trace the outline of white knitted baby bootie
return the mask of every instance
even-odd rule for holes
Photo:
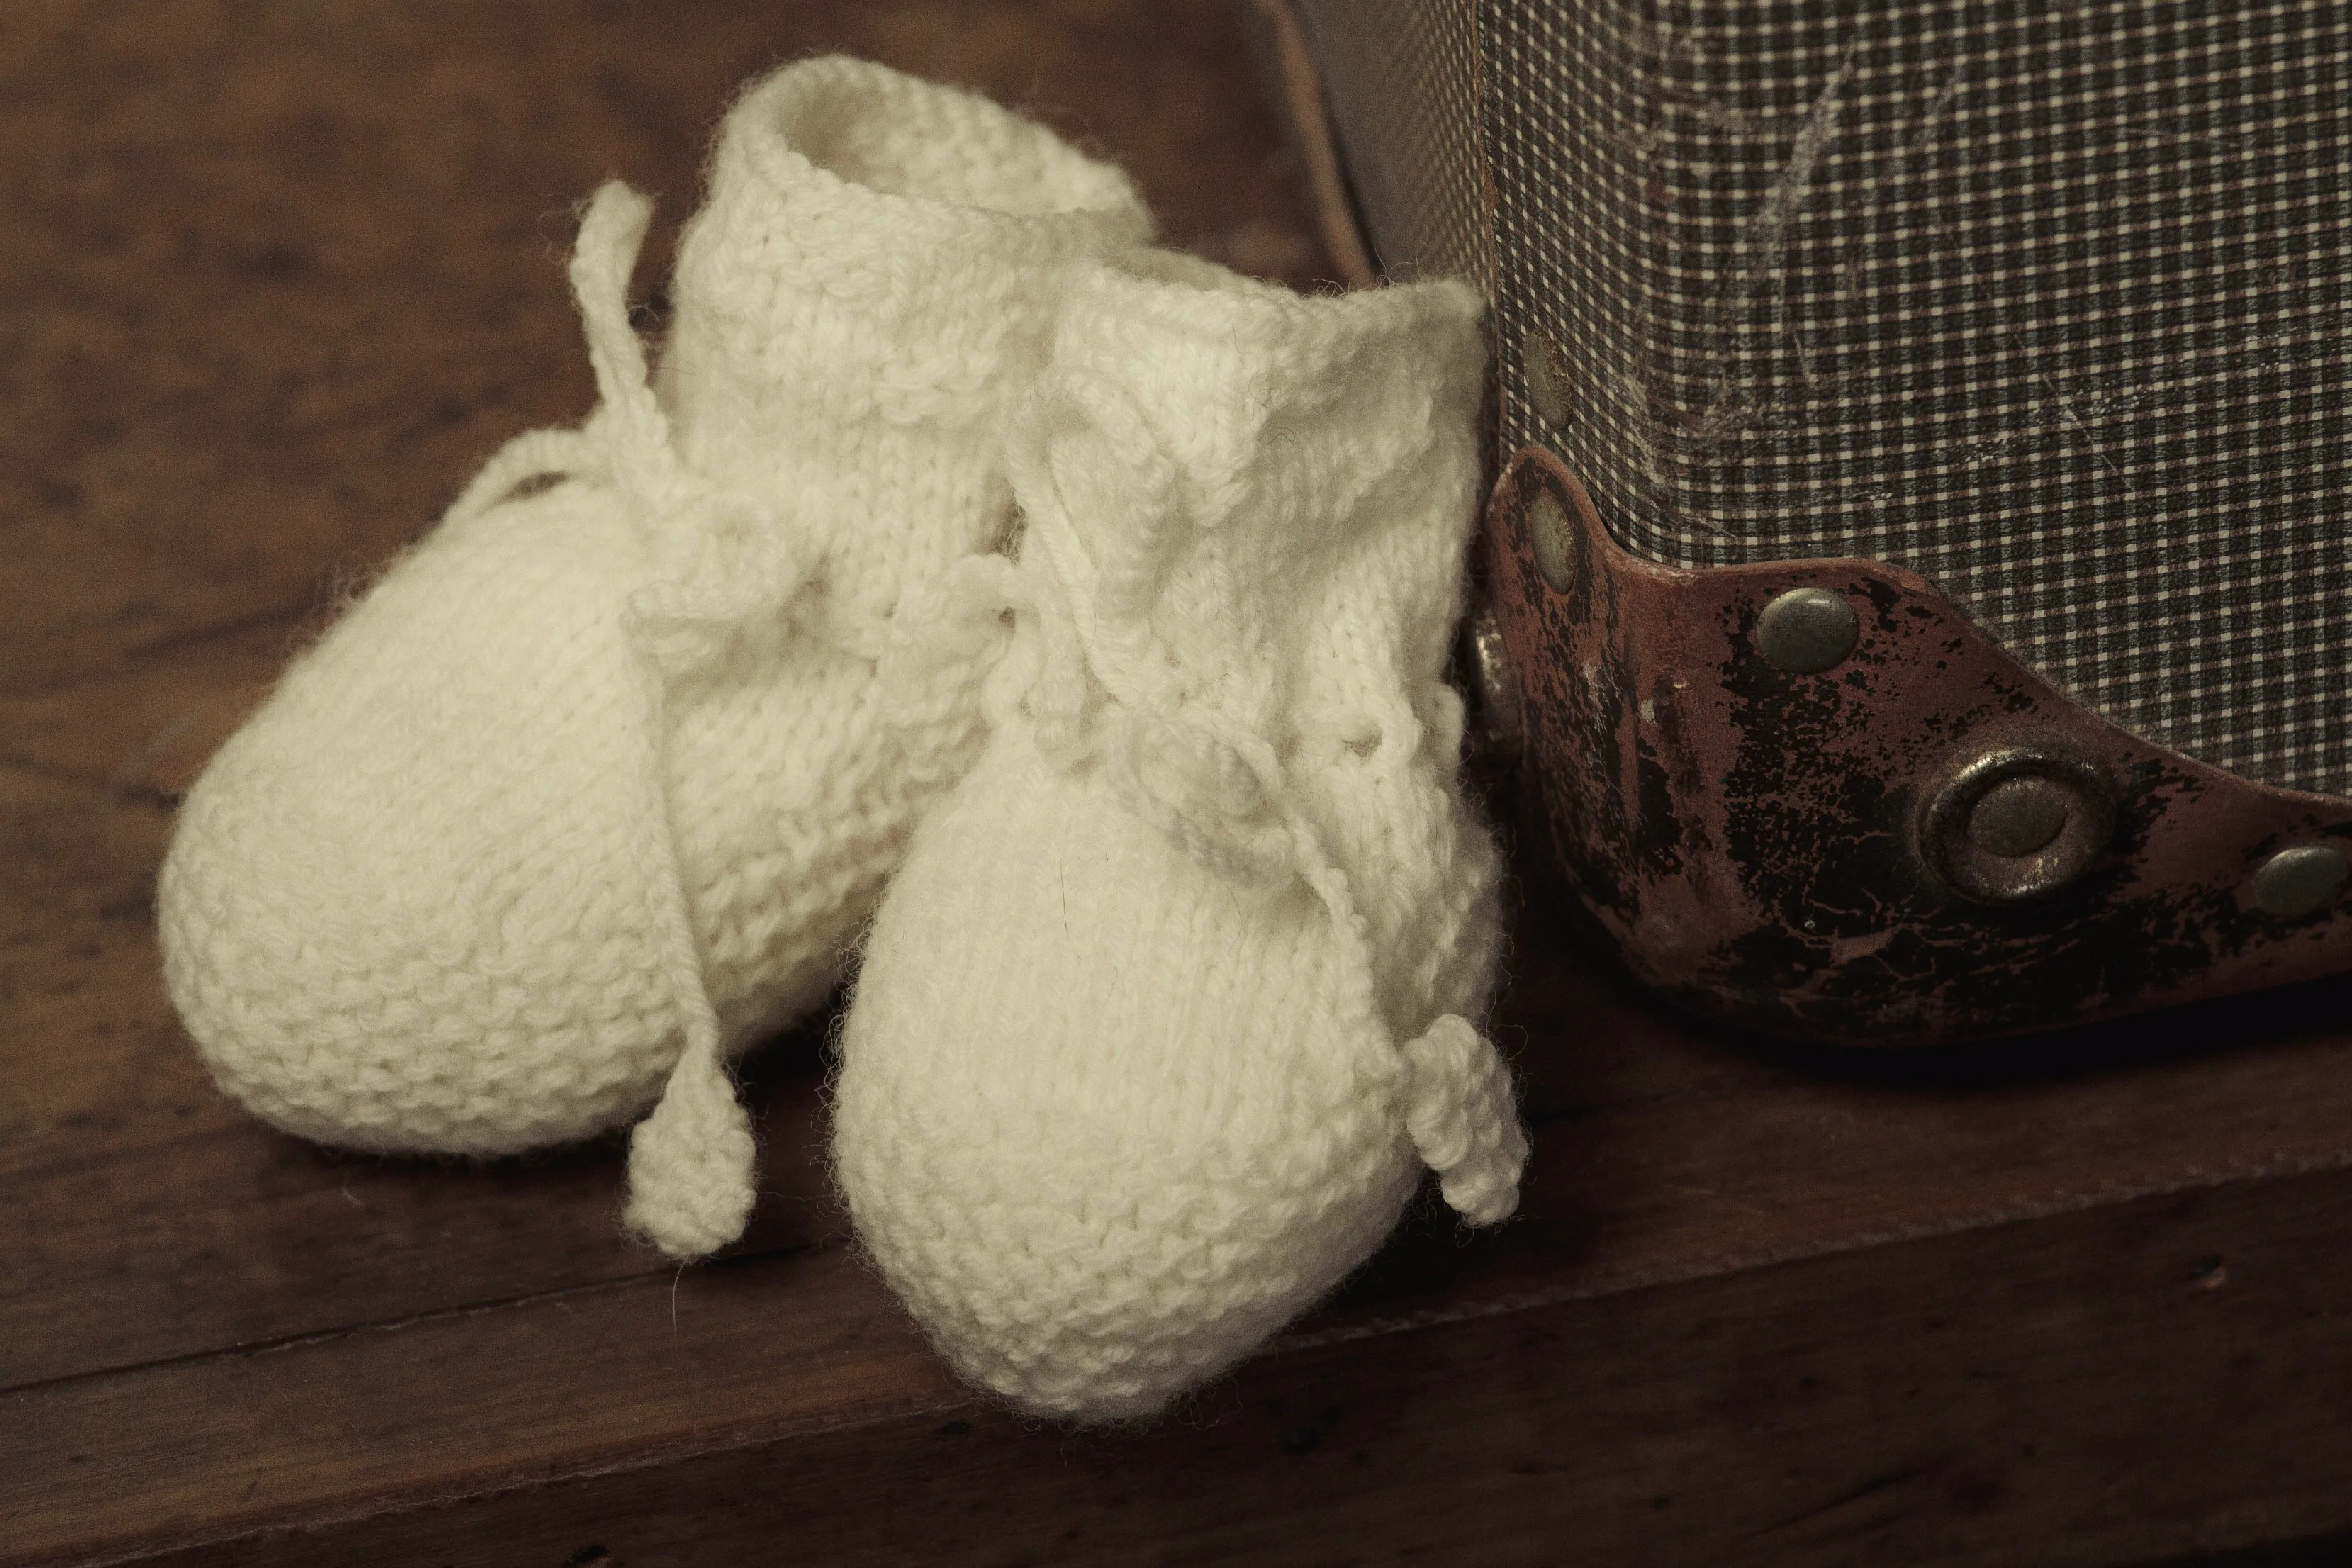
[[[1307,299],[1168,257],[1089,269],[1072,295],[1051,370],[1016,439],[1015,488],[1026,521],[1017,562],[977,561],[956,577],[969,616],[1015,626],[987,688],[993,732],[979,764],[922,826],[872,928],[842,1047],[835,1107],[837,1173],[863,1242],[942,1353],[961,1372],[1029,1410],[1088,1421],[1141,1415],[1233,1363],[1364,1260],[1391,1228],[1426,1163],[1454,1206],[1479,1224],[1510,1214],[1526,1151],[1503,1062],[1467,1021],[1486,1002],[1498,950],[1497,854],[1456,790],[1461,702],[1441,678],[1477,498],[1478,300],[1454,282]]]
[[[161,881],[158,912],[171,994],[222,1085],[281,1128],[342,1147],[491,1154],[583,1137],[661,1104],[633,1142],[631,1221],[676,1255],[702,1253],[739,1235],[751,1199],[751,1141],[724,1058],[824,995],[924,805],[979,752],[977,698],[887,725],[873,697],[891,617],[965,557],[1001,547],[1012,513],[1003,457],[1007,411],[1041,369],[1064,284],[1080,257],[1140,242],[1150,223],[1127,178],[987,100],[845,58],[792,65],[751,89],[728,116],[713,161],[710,200],[684,236],[657,396],[624,299],[649,205],[609,184],[587,210],[572,268],[602,402],[583,428],[525,435],[496,457],[437,527],[305,655],[190,792]]]

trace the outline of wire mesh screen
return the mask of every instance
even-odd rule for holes
[[[1475,18],[1479,201],[1402,219],[1365,203],[1375,241],[1458,259],[1479,254],[1459,227],[1488,227],[1505,383],[1502,448],[1544,440],[1581,472],[1615,535],[1637,554],[1683,566],[1855,553],[1896,562],[1927,576],[2046,679],[2126,727],[2254,779],[2339,794],[2352,787],[2352,570],[2342,491],[2352,467],[2346,391],[2352,324],[2352,9],[2332,0],[1858,4],[1851,0],[1486,0]],[[1551,342],[1570,395],[1563,427],[1549,429],[1518,390],[1530,331]],[[1367,139],[1338,111],[1352,161],[1410,159],[1442,137]],[[1364,121],[1391,112],[1334,75],[1334,98]],[[1403,29],[1434,27],[1441,7],[1401,7]],[[1412,87],[1394,68],[1380,93],[1396,104]]]

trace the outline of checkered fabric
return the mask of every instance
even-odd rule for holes
[[[1506,371],[1500,449],[1543,440],[1578,468],[1620,542],[1644,557],[1685,566],[1853,554],[1896,562],[1930,578],[2023,662],[2113,721],[2218,765],[2279,785],[2352,794],[2352,535],[2341,493],[2352,468],[2346,351],[2352,342],[2352,10],[2336,0],[1843,3],[1837,0],[1490,0],[1477,7],[1470,89],[1492,200],[1492,288]],[[1478,209],[1425,207],[1419,227],[1365,203],[1375,241],[1479,274]],[[1564,427],[1548,428],[1520,388],[1526,344],[1549,340],[1570,394]],[[1397,5],[1403,26],[1443,34],[1456,7]],[[1461,53],[1451,35],[1395,55],[1443,62]],[[1456,160],[1469,121],[1456,110],[1434,138]],[[1318,46],[1360,8],[1318,5]],[[1333,75],[1359,123],[1387,110]],[[1382,92],[1402,98],[1412,73],[1393,68]],[[1338,113],[1352,160],[1368,142]]]

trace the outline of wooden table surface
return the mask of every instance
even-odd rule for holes
[[[992,90],[1129,164],[1176,243],[1303,285],[1328,267],[1223,4],[464,0],[10,0],[0,15],[0,1563],[2127,1563],[2351,1528],[2352,990],[2333,984],[1932,1060],[1792,1060],[1681,1020],[1616,983],[1562,935],[1558,893],[1529,856],[1501,1035],[1520,1063],[1538,1151],[1520,1219],[1474,1239],[1426,1203],[1363,1277],[1238,1374],[1142,1431],[1071,1435],[978,1404],[943,1372],[849,1246],[823,1171],[822,1026],[773,1043],[750,1068],[764,1172],[752,1234],[720,1261],[680,1272],[620,1235],[618,1142],[483,1168],[333,1155],[264,1129],[212,1089],[162,994],[150,900],[176,795],[342,589],[421,530],[506,435],[586,412],[591,384],[561,270],[572,204],[609,173],[664,195],[647,284],[695,196],[705,141],[733,85],[774,61],[838,47]]]

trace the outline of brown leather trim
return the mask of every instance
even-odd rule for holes
[[[1594,922],[1639,977],[1694,1008],[1770,1033],[1860,1044],[1921,1044],[2076,1022],[2352,969],[2352,899],[2288,920],[2255,906],[2251,879],[2274,852],[2305,843],[2352,848],[2352,801],[2259,785],[2139,738],[2069,700],[2010,658],[1920,576],[1874,561],[1814,559],[1693,571],[1644,563],[1615,546],[1577,479],[1548,450],[1519,451],[1494,489],[1486,526],[1487,593],[1521,701],[1529,799]],[[2069,787],[2112,788],[2109,820],[2057,890],[2020,898],[1966,888],[1927,839],[1940,790],[1999,773],[1985,759],[2019,750],[2054,757],[2050,773]],[[1858,613],[1860,636],[1850,656],[1821,673],[1792,673],[1768,661],[1755,642],[1758,613],[1784,591],[1811,585],[1834,592]],[[1529,533],[1529,514],[1545,498],[1567,518],[1545,576]]]

